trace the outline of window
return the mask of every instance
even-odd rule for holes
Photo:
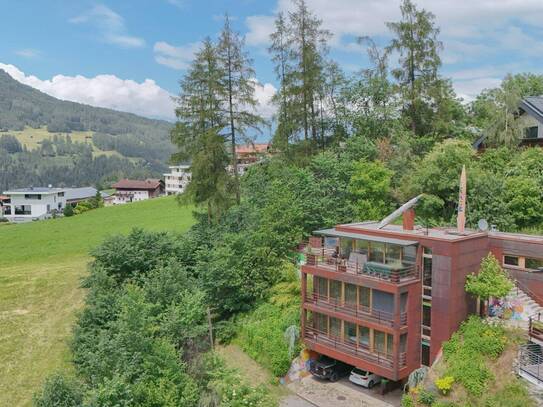
[[[382,353],[386,353],[386,335],[383,331],[374,330],[374,351]]]
[[[519,259],[517,256],[513,256],[507,255],[505,256],[504,257],[504,264],[509,265],[515,266],[519,266]]]
[[[405,353],[407,350],[407,334],[403,334],[400,336],[400,340],[399,349],[400,353]]]
[[[51,210],[51,208],[49,204],[47,206],[47,212],[48,214]]]
[[[386,351],[387,355],[392,355],[393,353],[393,335],[391,334],[386,334]]]
[[[31,215],[31,206],[29,205],[16,205],[14,208],[15,215]]]
[[[394,311],[394,295],[380,290],[373,289],[372,294],[372,309],[381,311],[392,314]]]
[[[425,366],[430,366],[430,348],[429,344],[427,344],[423,343],[421,346],[421,364]]]
[[[341,299],[341,287],[342,283],[340,281],[330,280],[329,285],[330,283],[330,298],[331,300],[335,300],[335,302],[339,302]]]
[[[359,302],[360,308],[369,310],[371,307],[371,289],[367,287],[359,287]]]
[[[25,199],[34,200],[41,200],[41,194],[25,194]]]
[[[416,262],[416,258],[417,250],[416,246],[406,246],[402,248],[402,253],[403,251],[402,258],[404,263],[410,263],[412,264]]]
[[[431,327],[431,305],[427,303],[423,303],[422,318],[422,324],[427,327]]]
[[[356,344],[356,338],[357,340],[356,333],[356,325],[352,323],[348,322],[344,322],[344,340]]]
[[[320,299],[326,299],[328,296],[328,280],[324,278],[320,277],[315,277],[316,281],[317,294],[322,298]]]
[[[374,262],[383,263],[384,263],[385,248],[385,244],[384,243],[376,242],[372,242],[370,252],[369,260]]]
[[[357,298],[357,286],[353,285],[354,284],[345,283],[344,289],[345,291],[344,296],[345,294],[345,303],[348,304],[352,305],[356,308]]]
[[[318,313],[314,313],[314,328],[317,330],[322,332],[326,334],[328,333],[328,318],[326,315]]]
[[[430,257],[425,257],[427,256],[423,257],[423,285],[431,287],[432,285],[432,258]]]
[[[364,240],[355,240],[355,244],[356,250],[358,253],[366,254],[366,256],[369,252],[369,242]]]
[[[400,263],[401,259],[401,246],[389,244],[386,247],[386,263],[389,264],[395,264]]]
[[[533,126],[531,127],[525,128],[525,138],[531,139],[539,137],[538,136],[538,128],[537,126]]]
[[[359,346],[363,347],[364,348],[369,348],[370,342],[370,331],[369,327],[359,326],[359,339],[358,337],[359,342]]]
[[[337,318],[332,317],[331,316],[329,320],[330,326],[330,336],[338,337],[338,339],[341,335],[341,320]]]
[[[406,292],[400,294],[400,312],[404,313],[405,312],[406,312],[407,303],[408,297],[408,293]]]
[[[65,193],[64,195],[64,192],[59,192],[58,195],[60,197],[64,197]]]
[[[340,240],[340,244],[341,254],[343,257],[348,259],[352,250],[352,245],[353,240],[349,238],[341,238]]]
[[[543,267],[543,259],[527,258],[525,260],[525,268],[530,269],[538,269]]]

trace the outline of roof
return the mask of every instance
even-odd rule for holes
[[[239,154],[249,154],[260,153],[264,153],[268,152],[269,144],[265,143],[256,144],[255,142],[255,144],[251,144],[239,145],[236,146],[236,153]]]
[[[339,237],[343,237],[356,239],[370,241],[386,243],[403,246],[409,246],[418,244],[418,241],[404,240],[377,236],[361,234],[362,233],[352,233],[348,232],[338,231],[334,229],[325,229],[316,231],[313,233],[328,236]]]
[[[0,202],[7,200],[11,199],[10,198],[10,197],[6,195],[1,195],[0,193]]]
[[[146,190],[154,190],[160,187],[162,183],[162,181],[158,179],[136,180],[132,180],[124,179],[112,185],[113,188],[118,189],[123,189]]]
[[[42,187],[31,187],[29,188],[25,188],[15,189],[7,191],[4,191],[5,196],[6,195],[21,194],[30,194],[34,193],[47,194],[56,193],[65,191],[66,190],[62,188]]]
[[[79,188],[69,188],[65,190],[65,196],[67,200],[80,200],[87,199],[91,198],[95,196],[97,191],[95,188],[91,187],[83,187]]]

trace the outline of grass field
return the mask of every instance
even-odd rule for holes
[[[67,344],[76,312],[82,306],[84,293],[79,287],[81,278],[85,275],[89,250],[101,242],[106,236],[130,231],[134,227],[141,227],[151,230],[184,231],[193,223],[190,207],[179,207],[172,196],[127,205],[103,208],[72,217],[15,225],[0,225],[0,406],[29,406],[33,393],[41,384],[45,376],[56,370],[68,369],[69,355]]]

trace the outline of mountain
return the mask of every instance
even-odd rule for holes
[[[4,71],[0,69],[0,189],[39,184],[94,185],[114,181],[116,177],[131,176],[158,175],[166,168],[166,164],[174,150],[169,134],[173,125],[167,121],[144,118],[133,114],[57,99],[17,81]],[[81,164],[90,174],[84,175],[77,169]],[[64,173],[68,170],[76,173],[73,178]],[[17,173],[10,177],[8,171]]]

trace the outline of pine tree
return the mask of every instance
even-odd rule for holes
[[[225,21],[217,49],[217,58],[223,75],[222,82],[223,89],[222,93],[225,95],[224,108],[227,114],[231,153],[231,163],[235,181],[234,186],[237,202],[240,203],[239,177],[237,165],[236,144],[239,137],[248,142],[248,129],[259,132],[261,126],[265,123],[264,119],[255,113],[258,102],[255,98],[255,72],[252,66],[252,61],[244,49],[244,41],[237,32],[232,30],[229,17],[225,14]]]
[[[394,77],[398,80],[401,95],[404,101],[406,113],[410,123],[410,127],[414,134],[420,135],[424,134],[431,119],[424,119],[429,112],[429,107],[426,101],[430,97],[432,88],[439,85],[438,71],[441,65],[441,60],[438,53],[442,48],[442,44],[438,39],[439,29],[434,24],[435,16],[423,9],[419,10],[411,0],[403,0],[400,7],[402,16],[401,22],[387,22],[387,27],[393,32],[394,37],[388,49],[390,51],[396,51],[400,52],[399,67],[392,72]]]
[[[230,203],[229,192],[229,178],[226,168],[228,160],[224,139],[220,133],[228,122],[228,118],[223,109],[224,97],[223,79],[225,75],[219,60],[217,49],[208,37],[197,53],[187,73],[181,82],[181,92],[177,100],[178,106],[176,110],[177,122],[171,134],[173,143],[177,145],[179,151],[171,157],[174,162],[191,161],[192,180],[180,200],[207,206],[208,221],[219,218],[221,214]]]

